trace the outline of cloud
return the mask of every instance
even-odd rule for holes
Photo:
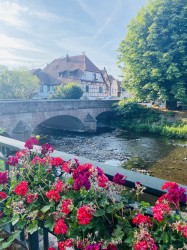
[[[6,1],[2,2],[0,2],[0,21],[2,21],[6,24],[12,26],[16,26],[17,28],[21,27],[22,28],[27,26],[27,25],[24,21],[20,19],[20,16],[24,13],[28,11],[29,10],[25,7],[22,7],[16,4],[17,3],[13,3]]]
[[[49,12],[43,10],[39,11],[35,10],[28,10],[28,14],[35,17],[39,19],[50,21],[61,21],[62,18],[59,16]]]
[[[4,34],[0,34],[0,48],[11,49],[18,50],[29,51],[42,52],[46,52],[42,49],[44,48],[39,48],[34,45],[33,43],[28,41],[24,39],[16,38],[8,36]]]

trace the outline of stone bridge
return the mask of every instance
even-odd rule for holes
[[[5,101],[0,101],[0,128],[5,128],[5,132],[11,137],[17,139],[28,139],[38,126],[44,125],[49,128],[63,129],[73,131],[80,131],[95,132],[97,127],[97,120],[98,116],[104,112],[110,111],[113,104],[117,102],[116,100],[16,100],[9,100]]]

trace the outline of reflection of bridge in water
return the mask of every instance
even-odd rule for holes
[[[72,131],[78,131],[95,132],[97,127],[97,120],[98,116],[104,113],[111,111],[112,105],[117,102],[114,100],[60,100],[17,100],[19,101],[11,100],[5,101],[0,101],[0,127],[5,128],[8,135],[13,138],[21,139],[25,139],[29,138],[35,129],[39,126],[44,126],[49,128],[64,129]]]

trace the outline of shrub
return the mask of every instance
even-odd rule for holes
[[[80,99],[83,94],[83,91],[80,86],[76,83],[70,83],[66,85],[63,85],[63,84],[57,87],[56,91],[57,92],[50,95],[50,99]]]
[[[137,132],[147,132],[155,134],[158,134],[170,137],[181,138],[187,138],[187,133],[186,118],[182,119],[175,122],[168,121],[166,117],[160,116],[159,110],[155,110],[139,104],[132,101],[126,100],[122,100],[124,101],[120,101],[117,105],[115,105],[114,111],[116,118],[113,122],[113,125],[126,129],[131,129]],[[173,116],[174,112],[168,112],[169,116]]]

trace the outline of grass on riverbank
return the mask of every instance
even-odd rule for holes
[[[121,100],[115,107],[114,111],[116,119],[114,119],[113,125],[125,129],[129,129],[133,130],[137,132],[143,132],[163,135],[169,137],[187,139],[187,112],[172,111],[172,112],[165,109],[151,107],[147,107],[143,105],[138,104],[134,102],[130,102],[125,100]]]

